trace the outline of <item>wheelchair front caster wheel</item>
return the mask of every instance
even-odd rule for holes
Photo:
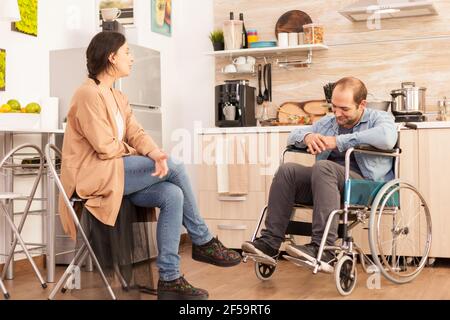
[[[269,280],[272,276],[275,271],[276,267],[277,266],[265,264],[260,262],[255,262],[255,271],[257,278],[263,281]]]
[[[46,289],[47,288],[47,284],[45,283],[44,283],[41,285],[43,289]]]
[[[343,256],[337,263],[335,267],[335,281],[337,289],[340,294],[345,296],[351,294],[356,285],[357,277],[357,272],[355,262],[351,257],[347,256]]]
[[[9,293],[5,293],[4,296],[5,300],[8,300],[10,297]]]

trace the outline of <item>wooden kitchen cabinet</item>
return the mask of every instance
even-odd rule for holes
[[[217,142],[226,137],[231,138],[231,144],[241,140],[245,142],[246,150],[258,154],[256,162],[248,163],[249,193],[240,197],[223,197],[217,193],[217,168],[214,162],[209,161],[205,158],[198,167],[197,173],[199,206],[201,212],[212,232],[219,235],[224,244],[233,248],[239,248],[242,242],[250,239],[262,210],[267,204],[269,194],[273,176],[280,164],[280,156],[285,148],[289,133],[266,132],[266,133],[199,135],[200,153],[215,155]],[[425,129],[421,130],[401,130],[399,140],[401,150],[399,172],[400,178],[416,186],[425,198],[429,206],[432,217],[433,239],[430,257],[450,257],[450,240],[447,229],[450,224],[448,188],[448,177],[450,177],[450,168],[447,164],[450,158],[450,149],[445,147],[450,139],[450,129]],[[368,225],[361,225],[354,228],[352,235],[357,243],[366,253],[370,253],[368,242]],[[293,153],[286,153],[285,162],[295,162],[313,166],[316,157],[310,155]],[[402,196],[401,208],[414,212],[418,203],[410,200],[407,196]],[[296,211],[295,220],[311,221],[312,214],[311,210],[304,209]],[[310,240],[306,237],[295,237],[299,243],[304,243]],[[415,225],[414,227],[423,229],[423,225]],[[420,254],[412,251],[411,254]]]
[[[266,185],[264,165],[260,159],[265,159],[266,149],[266,133],[238,134],[205,134],[199,135],[199,156],[201,160],[197,168],[198,203],[200,211],[211,232],[215,235],[227,246],[233,248],[240,248],[243,241],[249,240],[254,231],[256,223],[265,204],[265,195]],[[217,170],[221,170],[222,166],[217,165],[217,161],[228,157],[245,164],[245,170],[241,173],[247,175],[248,185],[248,192],[240,196],[218,194],[217,175]]]
[[[450,196],[449,186],[450,168],[450,148],[448,148],[450,137],[450,129],[418,129],[418,168],[419,189],[428,204],[432,218],[432,245],[430,255],[432,257],[450,257]]]

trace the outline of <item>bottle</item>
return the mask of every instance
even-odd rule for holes
[[[247,50],[248,46],[247,32],[245,27],[243,13],[240,13],[239,19],[241,20],[243,24],[242,35],[242,48]]]

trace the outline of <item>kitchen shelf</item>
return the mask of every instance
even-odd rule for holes
[[[208,55],[218,57],[237,56],[241,55],[258,54],[279,54],[295,52],[300,52],[328,50],[328,46],[324,44],[314,44],[312,45],[302,45],[291,47],[275,47],[259,48],[255,48],[232,50],[227,50],[208,52],[205,54]]]

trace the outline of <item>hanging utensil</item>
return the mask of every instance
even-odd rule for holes
[[[268,82],[267,84],[268,78],[268,64],[265,64],[263,69],[264,87],[265,88],[264,93],[264,101],[269,101],[269,95]]]
[[[272,66],[270,62],[268,65],[268,83],[269,101],[272,102]]]
[[[264,100],[264,96],[262,93],[261,80],[262,82],[262,65],[260,64],[259,63],[257,68],[258,72],[258,83],[259,89],[257,99],[257,104],[259,105],[263,104]]]

